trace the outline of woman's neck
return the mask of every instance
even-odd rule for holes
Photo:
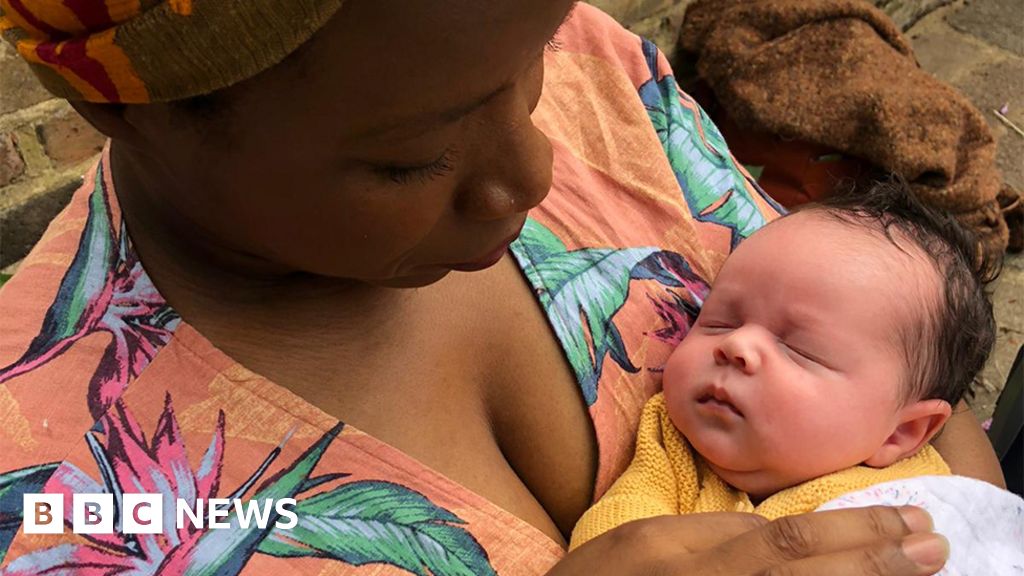
[[[358,342],[366,339],[367,334],[387,329],[390,320],[415,297],[417,291],[377,287],[355,281],[322,277],[291,270],[223,244],[157,199],[173,197],[176,191],[168,188],[179,184],[172,175],[162,175],[145,160],[113,142],[111,146],[111,170],[116,192],[134,247],[152,280],[169,304],[216,345],[233,355],[243,354],[246,348],[259,348],[273,340],[278,349],[291,343],[298,347],[307,346],[314,334],[343,342]]]

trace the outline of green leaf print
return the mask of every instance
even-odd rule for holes
[[[259,546],[259,552],[281,557],[326,556],[357,566],[375,563],[385,563],[422,576],[438,575],[467,576],[495,574],[485,552],[475,539],[457,524],[464,524],[457,516],[431,502],[419,493],[397,484],[381,481],[361,481],[347,484],[299,502],[295,509],[299,519],[298,525],[290,530],[275,530]]]
[[[39,493],[58,465],[57,463],[49,463],[15,470],[0,474],[0,564],[2,564],[9,546],[22,524],[23,514],[23,494],[28,493]]]
[[[716,223],[731,228],[733,247],[765,224],[765,220],[749,191],[755,190],[772,205],[776,206],[752,181],[748,181],[731,157],[723,137],[710,119],[693,100],[679,89],[672,75],[665,75],[659,80],[654,45],[644,40],[644,50],[648,55],[652,78],[640,87],[639,94],[646,107],[653,126],[658,135],[692,215],[696,220]]]
[[[187,551],[188,557],[173,559],[174,563],[180,565],[183,573],[189,576],[216,576],[222,574],[238,574],[273,528],[278,515],[274,512],[265,528],[260,528],[254,523],[247,528],[241,527],[236,516],[232,516],[230,529],[209,530],[202,535],[196,545]],[[290,466],[268,482],[252,499],[258,501],[272,500],[276,501],[283,498],[294,498],[308,480],[311,473],[330,444],[340,432],[343,425],[339,424],[326,433]]]
[[[110,224],[109,209],[104,196],[98,192],[89,197],[90,211],[80,244],[84,249],[78,250],[72,263],[59,288],[54,307],[47,312],[42,333],[32,343],[32,348],[51,348],[69,340],[77,333],[87,330],[92,319],[102,314],[106,302],[99,298],[89,298],[90,295],[100,293],[98,283],[104,281],[117,258],[117,247],[113,231]],[[97,170],[97,190],[102,190],[101,173]]]
[[[597,387],[605,356],[609,356],[626,371],[637,372],[637,368],[630,362],[619,332],[612,320],[627,299],[630,280],[635,266],[659,250],[651,247],[617,249],[607,248],[592,248],[569,251],[557,237],[535,220],[528,219],[519,239],[512,248],[532,284],[567,355],[588,405],[592,405],[597,399]]]

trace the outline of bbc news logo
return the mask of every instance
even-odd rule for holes
[[[164,497],[160,494],[123,494],[120,503],[120,514],[115,506],[113,493],[72,494],[72,531],[78,534],[112,534],[115,530],[115,514],[120,518],[119,532],[125,534],[159,534],[165,532]],[[285,530],[293,529],[299,520],[293,509],[297,501],[291,498],[254,500],[229,499],[223,498],[199,499],[193,504],[179,498],[175,501],[174,519],[176,528],[181,529],[190,524],[196,529],[228,529],[235,527],[246,529],[253,525],[265,530],[276,513],[275,528]],[[25,534],[59,534],[64,532],[64,494],[35,494],[25,493],[23,497],[23,529]],[[234,520],[229,520],[233,512]]]

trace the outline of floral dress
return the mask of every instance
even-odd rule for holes
[[[560,546],[529,524],[387,444],[332,417],[225,355],[169,306],[151,282],[126,233],[105,154],[0,295],[0,574],[275,574],[436,574],[543,574],[565,554]],[[593,419],[599,450],[595,497],[599,497],[629,462],[642,407],[660,388],[661,369],[672,347],[687,333],[712,280],[729,251],[779,211],[728,153],[719,133],[691,98],[679,91],[667,63],[651,43],[631,34],[596,9],[581,3],[559,33],[560,50],[547,55],[544,95],[533,117],[554,144],[554,182],[548,198],[533,213],[511,250],[563,348]],[[294,498],[297,524],[287,531],[274,524],[215,530],[176,525],[171,516],[160,534],[74,534],[71,530],[71,493],[141,493],[161,493],[167,500]],[[24,493],[64,494],[67,527],[62,534],[25,534],[21,524]]]

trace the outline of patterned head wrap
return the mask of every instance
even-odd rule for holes
[[[344,0],[0,0],[0,33],[13,44],[50,92],[65,99],[112,103],[139,103],[169,101],[208,93],[244,80],[278,63],[307,40],[335,13]]]

